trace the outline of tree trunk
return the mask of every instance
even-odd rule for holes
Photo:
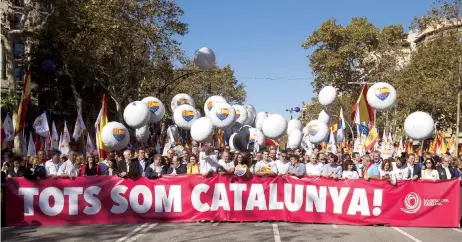
[[[80,95],[77,90],[72,80],[71,82],[71,86],[75,101],[76,105],[77,111],[78,114],[82,114],[82,98],[81,100]],[[70,75],[69,77],[71,78]]]
[[[116,106],[117,118],[120,123],[123,123],[123,116],[121,103],[115,98],[111,95],[110,94],[111,99],[115,102]]]

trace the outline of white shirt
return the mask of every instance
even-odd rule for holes
[[[48,176],[53,175],[57,175],[60,167],[63,164],[61,163],[55,164],[51,159],[45,162],[45,167],[47,175]]]
[[[274,161],[267,161],[261,160],[255,164],[255,172],[261,172],[263,167],[270,168],[272,172],[278,174],[278,170],[277,166],[276,166]]]
[[[357,171],[353,171],[345,170],[347,171],[343,171],[342,176],[342,178],[353,179],[359,179],[359,173]]]
[[[444,169],[445,170],[447,179],[450,180],[452,178],[449,168],[447,167],[442,166]]]
[[[404,180],[406,176],[405,176],[408,170],[406,166],[405,168],[401,168],[401,169],[399,168],[393,169],[392,174],[394,174],[396,176],[397,180]]]
[[[75,167],[72,161],[68,160],[62,164],[59,168],[58,173],[57,172],[58,176],[65,174],[72,176],[77,176],[77,170],[76,172]]]
[[[227,170],[233,168],[235,168],[234,162],[230,161],[227,162],[221,159],[218,162],[219,165],[223,167],[223,168]]]
[[[202,158],[199,162],[199,169],[200,173],[204,174],[211,170],[212,170],[215,172],[216,172],[219,166],[216,155],[212,155],[206,156],[204,154],[203,159]]]
[[[412,179],[414,176],[414,166],[408,166],[406,170],[405,171],[404,179]]]
[[[285,162],[278,160],[275,163],[276,169],[277,167],[278,174],[287,174],[290,164],[290,161]]]
[[[424,170],[422,170],[421,179],[424,180],[439,180],[439,175],[437,171],[438,170],[434,170],[426,169]]]
[[[319,162],[313,165],[311,162],[306,164],[306,173],[307,175],[316,176],[320,176],[323,170],[323,164]]]

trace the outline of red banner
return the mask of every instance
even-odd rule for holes
[[[7,225],[50,225],[128,223],[156,221],[187,222],[201,220],[230,221],[258,221],[271,220],[297,222],[367,225],[374,224],[386,224],[394,226],[447,227],[458,227],[460,218],[460,195],[459,180],[443,181],[400,181],[396,187],[385,181],[339,180],[306,177],[302,178],[287,176],[272,178],[262,178],[256,177],[247,179],[225,176],[214,176],[209,178],[182,175],[173,177],[168,176],[155,180],[143,178],[135,180],[104,176],[94,177],[80,177],[74,180],[68,179],[46,179],[35,182],[20,178],[7,181],[6,213]]]

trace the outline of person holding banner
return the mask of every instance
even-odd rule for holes
[[[78,174],[75,168],[75,166],[74,162],[76,154],[74,151],[70,151],[67,156],[67,160],[60,166],[58,171],[57,176],[61,178],[76,178]]]
[[[420,179],[421,175],[421,168],[414,162],[416,161],[415,156],[414,154],[408,154],[406,158],[407,160],[407,168],[406,173],[404,177],[408,180],[415,180],[413,181]]]
[[[250,157],[247,155],[241,153],[241,154],[236,155],[234,161],[235,166],[234,173],[238,176],[242,177],[243,176],[250,176],[250,172],[248,164],[249,164]]]
[[[380,179],[380,174],[379,169],[377,165],[371,158],[369,155],[364,155],[362,158],[362,163],[365,164],[364,171],[363,169],[363,174],[364,180],[376,179]]]
[[[329,155],[328,164],[324,165],[323,169],[322,176],[329,178],[335,178],[337,179],[342,177],[342,168],[341,166],[337,164],[338,160],[338,157],[334,154],[330,153]]]
[[[125,178],[136,178],[140,176],[139,171],[140,173],[139,163],[137,158],[133,159],[131,159],[131,155],[132,155],[130,150],[125,150],[123,153],[123,160],[119,161],[117,165],[119,173],[120,173],[119,176]]]
[[[196,175],[200,174],[199,168],[200,168],[198,163],[198,159],[196,155],[190,155],[189,157],[188,155],[189,161],[187,164],[187,174],[194,174]]]
[[[272,159],[271,161],[270,158],[269,153],[268,151],[264,151],[263,154],[263,159],[255,164],[254,168],[256,177],[257,176],[265,177],[270,176],[275,176],[278,174],[277,167]]]
[[[202,151],[199,156],[200,157],[199,166],[199,170],[201,174],[205,177],[207,177],[211,175],[216,172],[219,168],[220,167],[217,161],[217,156],[212,151],[212,146],[209,142],[203,146]]]
[[[304,176],[306,173],[306,169],[305,164],[300,162],[300,159],[298,155],[291,155],[290,158],[290,164],[287,173],[290,175],[300,177]]]
[[[108,176],[119,176],[119,172],[118,172],[116,164],[117,164],[116,160],[115,159],[111,159],[107,161],[108,166],[103,174],[103,175]]]
[[[235,168],[234,161],[233,163],[230,159],[230,154],[228,151],[224,151],[222,154],[222,159],[219,160],[218,163],[220,165],[220,169],[219,174],[222,175],[232,175],[234,172]]]

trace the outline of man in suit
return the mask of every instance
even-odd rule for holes
[[[455,177],[454,170],[450,165],[452,161],[452,157],[450,156],[444,156],[442,160],[441,166],[439,166],[436,168],[439,175],[440,180],[449,180]]]
[[[151,155],[150,152],[151,152],[148,148],[146,151],[142,149],[141,148],[138,152],[139,171],[141,176],[145,176],[145,173],[150,164],[151,164],[152,160],[150,156]]]
[[[420,179],[421,175],[421,169],[419,165],[414,163],[416,158],[414,154],[409,154],[406,156],[407,162],[407,168],[406,173],[404,177],[408,180],[416,180]]]
[[[132,155],[130,150],[124,150],[123,155],[124,159],[119,161],[117,165],[119,173],[119,176],[125,178],[136,178],[142,175],[141,173],[140,175],[140,166],[139,162],[137,158],[133,159],[131,158],[131,154]]]

